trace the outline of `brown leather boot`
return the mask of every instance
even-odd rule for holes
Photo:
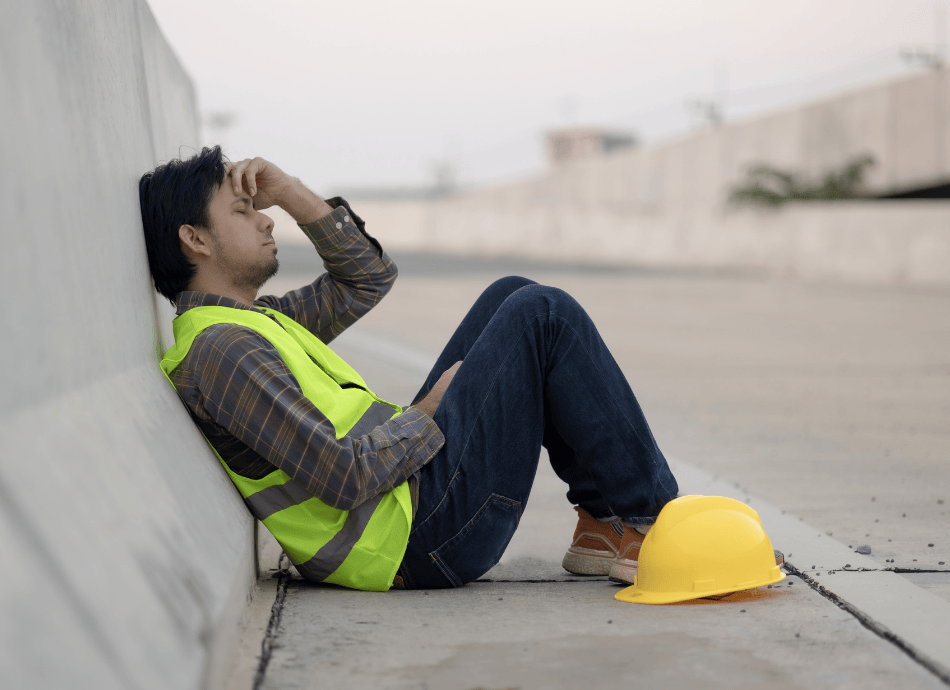
[[[619,519],[611,522],[603,522],[594,518],[579,506],[574,508],[578,514],[578,521],[573,540],[562,561],[563,568],[571,573],[581,575],[608,575],[618,553],[625,534],[624,525]]]

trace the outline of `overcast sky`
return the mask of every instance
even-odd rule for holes
[[[463,185],[485,185],[530,174],[544,168],[543,132],[549,128],[570,125],[597,125],[634,132],[647,144],[676,136],[701,125],[702,118],[685,106],[688,101],[716,99],[723,103],[727,122],[923,69],[900,59],[901,48],[934,45],[936,24],[946,25],[946,0],[763,0],[588,0],[579,3],[556,0],[348,0],[330,3],[299,0],[148,0],[164,33],[195,82],[202,113],[231,112],[238,118],[229,132],[207,131],[235,159],[261,154],[323,193],[356,186],[417,186],[431,183],[439,161],[449,161]]]

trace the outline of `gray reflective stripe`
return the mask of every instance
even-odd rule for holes
[[[300,485],[291,480],[282,485],[277,485],[269,487],[249,496],[245,500],[253,515],[262,521],[273,514],[311,499],[313,495],[308,492]]]
[[[384,497],[380,494],[350,511],[341,530],[310,559],[306,563],[296,564],[297,569],[303,577],[310,580],[323,581],[338,569],[361,537],[377,506]]]
[[[246,498],[245,502],[253,514],[261,521],[277,512],[304,502],[314,496],[292,480],[282,485],[272,486],[262,490]],[[361,436],[367,434],[373,429],[391,418],[396,412],[394,408],[374,400],[370,406],[352,428],[347,432],[347,436]]]
[[[367,434],[378,426],[389,420],[396,413],[395,409],[387,405],[374,400],[373,402],[356,423],[345,435],[359,437]]]

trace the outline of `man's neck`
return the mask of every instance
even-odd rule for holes
[[[252,308],[254,300],[257,298],[257,290],[249,287],[241,288],[222,280],[218,279],[208,278],[202,279],[196,276],[189,285],[188,289],[194,291],[226,297]]]

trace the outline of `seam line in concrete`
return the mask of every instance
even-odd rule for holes
[[[276,597],[271,609],[271,614],[268,625],[261,643],[261,653],[260,660],[253,684],[253,690],[260,690],[263,683],[278,633],[282,615],[287,587],[290,576],[286,566],[282,565],[283,560],[288,557],[282,551],[278,564],[278,583]]]
[[[946,627],[945,619],[937,618],[948,609],[947,604],[900,575],[900,567],[879,568],[877,563],[866,556],[858,554],[833,538],[823,538],[820,531],[741,488],[742,495],[727,482],[677,458],[667,457],[679,481],[693,489],[700,489],[700,493],[730,496],[749,504],[759,512],[763,525],[769,524],[770,538],[791,544],[802,559],[812,563],[825,561],[830,567],[818,569],[795,568],[790,548],[786,556],[785,569],[798,576],[825,598],[852,614],[867,628],[891,643],[946,684],[950,685],[950,671],[944,661],[947,655],[937,632],[928,628],[938,621],[942,627]],[[830,574],[841,573],[846,577],[852,573],[864,573],[861,579],[872,578],[857,589],[853,584],[859,581],[843,580],[835,583],[833,592],[831,583],[821,584],[817,576],[826,571]],[[903,603],[899,614],[879,604],[888,597],[896,597]],[[900,582],[873,580],[877,577],[896,577]],[[845,560],[850,564],[846,567],[834,567],[833,561],[840,563]],[[856,595],[864,608],[860,608],[850,597]],[[920,594],[916,601],[911,591]],[[840,594],[841,588],[851,594]]]
[[[878,568],[815,568],[802,569],[802,572],[820,572],[825,571],[830,573],[839,572],[851,573],[864,572],[892,572],[897,574],[908,573],[914,574],[919,573],[933,573],[950,574],[950,570],[909,568],[896,567]]]
[[[864,627],[895,646],[905,653],[913,660],[935,675],[945,684],[950,685],[950,671],[930,658],[904,639],[844,599],[824,587],[805,572],[796,568],[787,562],[784,568],[801,579],[820,595],[851,615]]]

